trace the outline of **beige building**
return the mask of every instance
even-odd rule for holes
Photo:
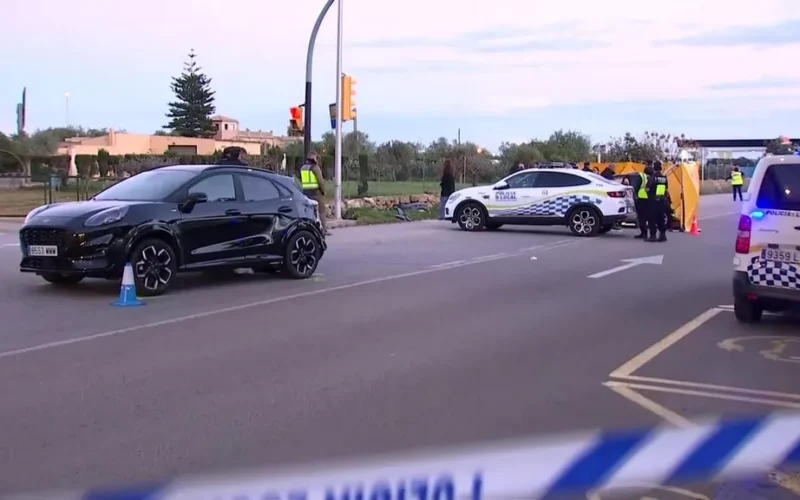
[[[288,144],[303,139],[290,137],[276,136],[273,132],[241,130],[238,120],[223,116],[213,116],[212,120],[217,131],[213,138],[190,138],[161,135],[149,135],[118,132],[111,130],[106,135],[97,137],[79,137],[69,138],[58,147],[57,154],[68,155],[72,157],[74,164],[74,157],[81,154],[96,155],[102,148],[112,155],[137,154],[146,154],[161,155],[169,152],[187,155],[208,155],[229,146],[243,147],[249,155],[260,155],[265,147],[283,147]]]

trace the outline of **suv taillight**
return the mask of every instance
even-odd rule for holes
[[[735,246],[735,252],[739,254],[746,254],[750,253],[750,248],[752,224],[752,220],[750,216],[741,214],[738,226],[738,231]]]
[[[611,191],[613,192],[608,192],[609,197],[616,198],[625,198],[626,194],[626,191]]]

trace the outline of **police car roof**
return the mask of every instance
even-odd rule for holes
[[[278,175],[273,172],[268,170],[256,168],[251,166],[243,165],[207,164],[198,164],[196,165],[192,164],[184,165],[180,164],[178,165],[164,165],[155,167],[156,169],[163,170],[189,171],[196,172],[200,172],[213,169],[232,169],[254,171],[265,174]]]

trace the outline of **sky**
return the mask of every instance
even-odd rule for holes
[[[545,138],[556,129],[578,129],[599,143],[628,132],[636,134],[649,130],[686,135],[695,139],[800,137],[800,13],[795,0],[603,0],[491,0],[343,0],[343,71],[357,80],[358,127],[379,142],[394,139],[429,142],[439,137],[460,138],[494,150],[503,142]],[[11,133],[16,129],[15,107],[25,86],[28,92],[28,131],[67,124],[151,133],[165,124],[171,77],[180,73],[188,51],[195,49],[199,64],[212,79],[218,113],[239,119],[241,128],[286,132],[290,107],[302,103],[308,37],[325,0],[139,0],[135,2],[30,0],[6,4],[0,39],[0,131]],[[313,136],[329,131],[328,104],[335,100],[336,70],[336,5],[324,21],[318,39],[313,68]]]

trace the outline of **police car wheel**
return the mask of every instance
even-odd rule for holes
[[[742,323],[752,324],[760,321],[763,313],[763,307],[756,302],[747,300],[744,298],[735,298],[734,303],[734,314],[737,320]]]
[[[486,224],[486,213],[484,209],[476,203],[470,202],[461,206],[458,211],[457,218],[458,224],[461,229],[467,231],[478,231],[484,229]]]
[[[573,234],[584,237],[596,236],[600,232],[601,226],[601,217],[599,213],[596,209],[589,207],[578,207],[569,212],[568,217],[568,225]]]
[[[285,250],[282,275],[295,279],[305,279],[311,277],[317,268],[321,254],[320,242],[317,237],[308,231],[302,230],[294,234],[287,243]]]

